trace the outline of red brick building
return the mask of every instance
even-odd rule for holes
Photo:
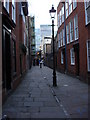
[[[26,17],[28,14],[28,6],[27,2],[22,2],[24,3],[18,2],[14,2],[16,1],[12,0],[12,2],[7,1],[2,2],[2,63],[2,81],[3,99],[8,93],[8,92],[16,88],[20,81],[20,78],[22,75],[26,70],[26,39],[27,41],[26,32],[26,24],[25,26]]]
[[[57,8],[58,24],[58,29],[57,33],[58,45],[57,62],[57,68],[59,71],[66,72],[73,75],[81,77],[80,78],[80,80],[82,80],[86,82],[90,80],[90,2],[77,2],[77,0],[75,0],[72,2],[71,0],[68,2],[60,2]]]

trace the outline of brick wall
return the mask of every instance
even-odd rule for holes
[[[84,3],[82,2],[78,2],[77,5],[76,9],[72,10],[74,11],[69,15],[67,19],[65,20],[66,24],[67,25],[70,21],[72,18],[74,21],[74,17],[77,13],[78,17],[78,27],[79,35],[78,40],[71,42],[70,43],[66,45],[67,61],[67,73],[75,75],[79,75],[81,80],[86,81],[87,77],[87,49],[86,42],[88,39],[89,37],[90,39],[90,25],[86,26],[85,23],[85,12]],[[61,50],[63,50],[65,46],[63,46],[59,48],[57,56],[57,69],[60,71],[65,71],[65,56],[64,57],[64,63],[62,66],[61,63]],[[71,65],[70,53],[70,49],[73,48],[74,48],[75,54],[75,65]],[[58,28],[57,35],[58,35],[61,30],[64,29],[64,23]],[[57,12],[58,14],[62,6],[62,4],[59,4],[58,9],[57,7]],[[73,25],[74,27],[74,22]],[[70,40],[70,35],[69,38]],[[73,30],[74,32],[74,29]],[[67,37],[66,38],[67,40]]]

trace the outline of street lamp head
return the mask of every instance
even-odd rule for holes
[[[53,19],[55,18],[56,9],[55,11],[53,4],[51,10],[49,10],[49,12],[52,20]]]

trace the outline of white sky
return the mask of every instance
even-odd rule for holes
[[[55,9],[57,10],[57,7],[60,0],[29,0],[31,1],[28,0],[29,4],[29,15],[32,15],[33,16],[34,14],[35,18],[35,28],[39,28],[41,24],[52,24],[52,21],[50,17],[49,11],[51,8],[53,3]],[[57,13],[56,11],[55,20],[55,25],[57,25]]]

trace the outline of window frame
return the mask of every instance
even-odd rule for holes
[[[60,48],[60,32],[58,35],[58,48]]]
[[[60,11],[60,27],[62,23],[62,18],[61,9]]]
[[[90,60],[90,57],[89,52],[90,54],[89,50],[90,52],[90,48],[88,48],[88,42],[90,45],[89,41],[90,43],[90,39],[88,40],[87,41],[87,71],[90,72],[90,65],[89,67],[90,63],[89,64]]]
[[[24,46],[26,43],[26,35],[24,30]]]
[[[77,0],[73,0],[73,11],[77,6]]]
[[[64,4],[61,10],[62,22],[63,24],[64,20]]]
[[[75,65],[75,55],[74,48],[72,48],[71,47],[70,52],[71,64],[71,65]]]
[[[60,33],[60,38],[61,48],[63,46],[63,42],[62,31]]]
[[[69,37],[69,24],[66,25],[66,30],[67,40],[67,44],[70,42]],[[68,31],[67,29],[68,27]]]
[[[78,28],[78,15],[75,15],[74,18],[74,37],[76,41],[79,37]]]
[[[89,20],[88,22],[88,16],[89,16],[87,12],[88,9],[90,9],[90,1],[88,2],[84,2],[85,10],[85,17],[86,25],[90,23],[90,17]]]
[[[4,6],[6,9],[9,14],[9,0],[4,0]]]
[[[63,51],[61,51],[61,64],[64,64],[64,58]]]
[[[12,0],[12,19],[14,22],[15,24],[16,22],[16,4],[15,0]]]
[[[73,8],[72,4],[73,4],[72,0],[71,1],[69,0],[69,16],[72,12],[73,10],[72,6]]]
[[[57,18],[58,16],[58,28],[60,25],[60,21],[59,23],[60,19],[60,15],[58,13]]]
[[[73,27],[73,20],[71,20],[70,23],[70,42],[73,42],[74,38],[74,34]],[[72,39],[71,40],[71,38],[72,38]]]
[[[63,39],[63,45],[65,45],[65,33],[64,29],[62,29]]]
[[[69,15],[68,10],[69,12],[69,6],[68,2],[65,2],[66,14],[66,19]]]

